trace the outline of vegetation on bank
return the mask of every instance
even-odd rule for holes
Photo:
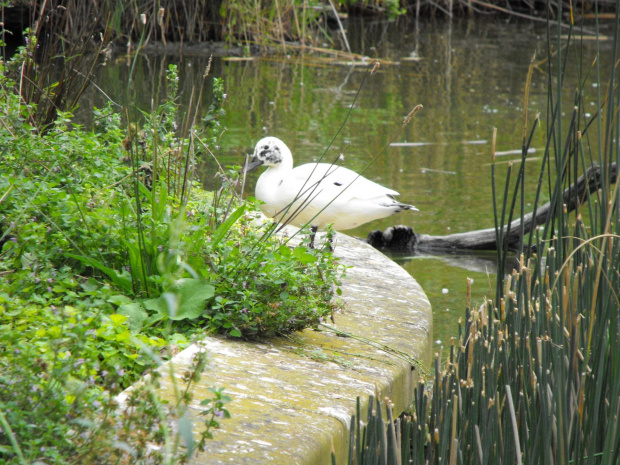
[[[29,24],[41,43],[51,36],[67,40],[66,46],[73,42],[85,42],[95,49],[103,45],[113,44],[125,48],[130,44],[166,43],[186,44],[214,41],[225,41],[232,45],[255,46],[294,46],[322,47],[326,43],[335,46],[333,32],[341,31],[348,15],[365,15],[389,20],[418,18],[422,16],[445,17],[479,15],[497,15],[518,17],[541,22],[547,16],[558,17],[568,24],[577,16],[589,16],[606,11],[613,13],[615,1],[611,0],[589,1],[554,0],[547,2],[484,0],[271,0],[267,1],[245,0],[159,0],[155,2],[148,0],[105,2],[90,0],[4,0],[0,5],[0,20],[6,26],[2,40],[16,44],[22,43],[22,30]]]
[[[220,388],[212,387],[212,398],[203,400],[206,427],[194,438],[185,411],[191,399],[189,387],[199,379],[206,365],[206,353],[198,351],[191,371],[182,374],[173,405],[165,405],[154,393],[159,381],[153,368],[204,335],[220,333],[230,337],[251,339],[282,334],[314,326],[331,317],[342,269],[330,252],[276,238],[273,224],[260,222],[255,200],[241,198],[240,166],[219,169],[220,187],[214,192],[205,192],[194,182],[194,168],[199,157],[212,156],[211,148],[222,142],[219,120],[226,98],[221,80],[214,79],[212,105],[204,114],[197,106],[180,113],[177,68],[171,65],[160,103],[148,111],[136,109],[129,103],[119,114],[110,105],[94,111],[94,125],[88,129],[72,122],[72,106],[81,96],[69,77],[79,73],[60,74],[69,81],[53,81],[52,56],[37,57],[37,35],[30,34],[27,46],[9,61],[0,64],[0,461],[11,463],[105,463],[154,460],[166,463],[182,460],[209,438],[219,419],[226,417],[225,403],[229,401]],[[147,372],[152,375],[128,396],[127,409],[119,409],[114,396]]]
[[[39,24],[34,24],[26,48],[11,62],[2,63],[0,144],[0,458],[9,463],[29,463],[38,460],[59,463],[165,462],[181,461],[206,442],[226,413],[227,396],[216,386],[204,402],[205,427],[195,441],[185,415],[191,386],[201,377],[207,354],[199,351],[190,370],[179,379],[174,401],[165,405],[153,395],[159,383],[156,372],[128,397],[128,409],[119,409],[113,394],[207,331],[219,331],[234,337],[288,332],[330,316],[332,292],[339,276],[330,255],[301,246],[290,248],[253,224],[254,205],[238,199],[237,167],[220,171],[221,189],[209,194],[191,184],[194,161],[219,141],[218,116],[225,97],[217,86],[213,106],[204,118],[194,107],[183,118],[177,114],[175,68],[169,70],[168,97],[151,111],[115,113],[110,107],[98,110],[93,128],[74,126],[69,111],[79,99],[83,81],[78,73],[68,73],[61,82],[40,59],[56,44],[38,44]],[[594,97],[587,99],[585,87],[578,88],[570,104],[562,100],[562,72],[572,58],[579,61],[578,48],[550,47],[548,141],[539,187],[554,203],[553,216],[523,244],[521,265],[510,277],[498,276],[496,295],[479,308],[468,308],[462,331],[452,348],[445,371],[437,366],[432,392],[420,383],[412,415],[386,425],[374,407],[365,426],[354,419],[351,452],[359,463],[617,463],[620,438],[616,424],[620,407],[618,343],[620,302],[618,185],[610,183],[612,164],[620,162],[617,141],[617,74],[599,75]],[[577,215],[566,214],[559,195],[593,160],[603,167],[603,181],[596,195],[585,197]],[[494,208],[498,225],[524,213],[521,181],[526,172],[509,172],[516,190],[498,188],[503,203]],[[144,44],[159,16],[137,16],[136,31]],[[594,100],[599,112],[587,117],[584,104]],[[530,133],[524,128],[523,157],[527,157]],[[499,250],[498,262],[506,262],[506,250]],[[69,53],[68,62],[87,55]],[[600,73],[595,62],[590,73]]]
[[[617,116],[620,106],[616,60],[611,60],[611,70],[602,70],[598,56],[592,64],[583,63],[579,35],[561,36],[561,24],[549,24],[547,72],[549,84],[546,117],[546,146],[536,194],[535,212],[543,195],[551,199],[551,213],[546,222],[521,241],[519,267],[507,275],[497,274],[496,293],[476,309],[467,297],[458,338],[453,339],[445,368],[440,367],[441,355],[436,356],[435,375],[430,386],[421,381],[416,388],[412,411],[394,420],[389,403],[371,396],[368,412],[359,411],[351,423],[350,464],[402,464],[617,464],[620,460],[620,351],[620,183],[614,182],[620,162],[619,125]],[[505,245],[498,252],[498,268],[503,270],[508,254],[508,239],[500,226],[525,215],[524,187],[525,165],[532,137],[541,127],[539,114],[534,119],[525,111],[523,118],[522,160],[518,168],[511,166],[504,182],[495,179],[494,147],[492,170],[498,243]],[[577,201],[577,211],[569,213],[563,195],[566,188],[576,193],[576,179],[595,163],[600,166],[602,175],[591,195],[588,189]],[[577,89],[565,89],[564,72],[569,66],[581,71]],[[616,13],[613,54],[618,57],[620,42],[620,19]],[[525,86],[527,100],[532,67]],[[596,86],[585,84],[594,75]]]

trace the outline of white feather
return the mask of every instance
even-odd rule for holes
[[[371,181],[346,168],[325,163],[310,163],[293,168],[293,156],[285,143],[274,137],[266,137],[258,142],[248,169],[264,164],[269,168],[257,180],[255,197],[265,203],[260,207],[264,213],[280,222],[290,223],[300,227],[307,224],[323,229],[327,224],[332,224],[335,230],[347,230],[376,219],[383,218],[404,210],[417,210],[415,207],[397,202],[393,197],[399,193]]]

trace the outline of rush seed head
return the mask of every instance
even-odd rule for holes
[[[407,125],[411,120],[416,113],[423,108],[423,105],[419,104],[414,107],[404,119],[403,123],[403,127]]]

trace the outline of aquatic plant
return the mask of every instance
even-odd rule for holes
[[[37,56],[66,56],[70,60],[78,63],[86,57],[85,50],[100,50],[111,45],[124,48],[130,53],[147,44],[162,43],[192,44],[210,41],[224,40],[230,45],[241,45],[249,52],[256,53],[268,46],[273,50],[289,53],[299,48],[324,52],[323,43],[336,44],[335,32],[342,35],[342,49],[350,53],[344,23],[348,15],[370,15],[390,20],[442,16],[449,17],[480,14],[522,17],[532,21],[545,21],[541,13],[546,11],[557,17],[570,8],[587,18],[601,11],[613,12],[614,2],[568,1],[535,2],[487,0],[279,0],[275,1],[235,0],[204,1],[200,0],[135,0],[131,2],[99,2],[91,0],[62,0],[30,1],[18,0],[9,2],[11,15],[7,8],[0,9],[1,20],[4,24],[11,23],[12,30],[25,23],[35,26],[25,40],[34,53],[35,47],[43,47],[55,53],[36,51]],[[46,107],[51,100],[60,100],[84,87],[80,83],[88,80],[88,73],[83,73],[83,66],[73,66],[79,72],[59,71],[69,73],[78,85],[70,86],[58,93],[49,93]],[[28,81],[24,83],[27,93],[45,92],[46,88],[34,74],[48,71],[46,63],[35,72],[34,68],[24,70]],[[19,38],[7,35],[14,43],[19,42]],[[14,23],[18,17],[19,26]]]
[[[224,25],[222,33],[226,41],[230,43],[239,43],[248,46],[255,44],[260,45],[281,45],[285,51],[288,43],[289,47],[292,41],[297,41],[307,45],[315,45],[317,34],[320,33],[320,37],[328,38],[325,28],[322,24],[326,11],[320,2],[313,0],[308,1],[287,0],[281,1],[256,2],[252,1],[225,1],[221,3],[220,12]]]
[[[519,266],[507,276],[497,275],[497,294],[474,308],[467,298],[465,320],[451,346],[445,368],[441,368],[439,354],[435,361],[435,375],[429,388],[423,381],[416,387],[412,412],[392,421],[389,404],[385,404],[389,423],[383,423],[380,400],[371,398],[366,424],[361,424],[362,411],[351,422],[350,463],[412,464],[502,464],[567,463],[610,464],[619,462],[620,431],[616,427],[620,410],[620,387],[617,382],[620,364],[617,348],[620,335],[620,218],[617,173],[620,152],[617,140],[618,78],[614,65],[620,39],[617,13],[612,65],[605,73],[597,56],[590,70],[583,69],[578,40],[571,31],[566,39],[560,35],[561,24],[548,23],[548,74],[547,145],[539,177],[536,206],[545,188],[553,206],[546,223],[521,240]],[[524,215],[523,188],[524,170],[520,168],[514,181],[509,169],[502,199],[494,208],[499,241],[506,245],[497,252],[501,270],[508,256],[506,236],[500,226]],[[564,202],[564,189],[576,190],[575,180],[595,162],[601,167],[601,177],[588,180],[596,184],[593,195],[587,189],[571,213]],[[566,109],[563,75],[567,66],[577,66],[581,71],[580,83],[570,98],[570,110]],[[539,127],[539,115],[527,132],[528,110],[525,104],[521,167],[525,164],[532,134]],[[587,95],[589,72],[599,84],[593,96]],[[599,110],[591,117],[584,108],[591,100]],[[605,94],[599,89],[607,82]]]

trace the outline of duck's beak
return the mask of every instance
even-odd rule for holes
[[[264,162],[256,157],[254,157],[248,161],[243,170],[245,172],[249,172],[262,165]]]

